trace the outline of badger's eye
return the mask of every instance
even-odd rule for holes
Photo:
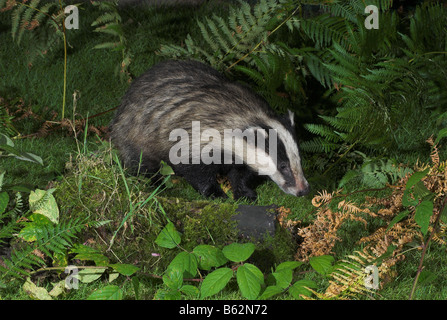
[[[287,166],[287,164],[283,162],[284,163],[280,163],[279,165],[279,169],[283,171],[284,170],[286,170]]]

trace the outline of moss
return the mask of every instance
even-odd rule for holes
[[[237,205],[228,203],[217,204],[209,201],[187,201],[177,198],[158,198],[162,205],[170,220],[174,221],[178,229],[182,234],[182,239],[183,247],[188,250],[192,250],[196,246],[200,244],[223,245],[233,242],[237,237],[236,223],[230,219],[235,213]]]
[[[120,262],[138,265],[143,272],[161,274],[181,249],[168,249],[159,247],[154,241],[169,219],[181,234],[181,248],[190,251],[199,244],[209,244],[221,248],[233,242],[254,242],[257,248],[250,261],[267,272],[274,265],[287,260],[292,260],[296,250],[291,236],[288,231],[277,227],[275,237],[267,237],[261,241],[254,239],[244,239],[238,234],[237,221],[233,220],[238,204],[230,201],[222,203],[210,200],[188,200],[177,197],[166,197],[164,192],[151,197],[155,187],[136,177],[126,177],[125,184],[120,170],[109,158],[98,154],[78,155],[75,163],[69,162],[67,166],[70,170],[56,186],[55,197],[60,209],[60,221],[81,217],[89,221],[110,221],[97,229],[88,229],[79,236],[79,242],[85,243],[107,255],[111,262]]]

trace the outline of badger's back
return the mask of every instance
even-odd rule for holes
[[[120,152],[122,159],[127,167],[135,167],[139,162],[141,153],[143,161],[143,169],[152,172],[157,171],[161,160],[168,161],[169,150],[175,142],[169,141],[169,134],[173,129],[180,128],[190,133],[193,121],[200,121],[201,130],[209,128],[215,129],[221,132],[225,129],[244,129],[250,126],[258,126],[265,127],[268,122],[276,121],[275,117],[265,101],[259,96],[241,84],[231,82],[214,69],[199,62],[193,61],[165,61],[153,67],[134,81],[125,95],[110,126],[112,141]]]

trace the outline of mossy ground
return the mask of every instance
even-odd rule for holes
[[[191,252],[196,245],[209,244],[220,248],[235,241],[250,241],[256,243],[257,249],[250,260],[262,269],[268,271],[276,264],[288,260],[292,260],[296,249],[296,244],[290,232],[278,225],[274,237],[267,236],[263,239],[243,239],[239,236],[236,222],[232,218],[237,212],[238,203],[232,200],[217,200],[201,199],[189,200],[178,196],[180,190],[192,188],[183,180],[176,177],[170,189],[151,183],[149,178],[137,177],[128,175],[115,163],[113,151],[104,144],[97,152],[81,153],[66,164],[69,170],[56,185],[55,197],[60,208],[61,220],[76,218],[84,218],[90,221],[110,221],[98,229],[89,229],[81,235],[79,241],[109,254],[110,260],[139,265],[145,272],[161,274],[172,259],[179,252],[162,248],[155,244],[155,240],[167,221],[172,221],[181,235],[181,245],[183,249]]]

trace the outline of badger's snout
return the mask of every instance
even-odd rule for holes
[[[297,183],[297,191],[296,196],[304,196],[308,194],[309,194],[310,190],[310,186],[306,179],[303,180],[305,181],[301,180],[300,183]]]

